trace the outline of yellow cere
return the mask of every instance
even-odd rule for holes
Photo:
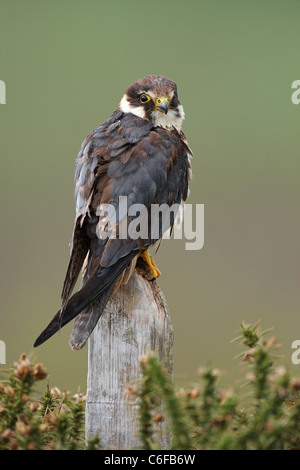
[[[158,106],[162,104],[164,102],[168,102],[166,103],[170,104],[170,99],[167,97],[160,97],[156,99],[156,106]]]

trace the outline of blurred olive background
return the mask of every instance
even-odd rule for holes
[[[6,341],[8,365],[23,352],[33,352],[32,343],[60,306],[60,294],[67,264],[75,211],[73,195],[74,163],[84,137],[116,109],[124,91],[131,82],[147,74],[163,74],[176,81],[186,116],[184,129],[194,153],[190,203],[205,204],[205,245],[201,251],[185,251],[185,241],[164,241],[155,259],[163,274],[159,280],[168,302],[175,332],[174,373],[179,383],[194,381],[198,367],[211,360],[215,366],[224,371],[225,385],[240,376],[239,364],[233,358],[240,350],[238,346],[229,344],[242,320],[253,322],[260,318],[264,327],[275,326],[275,333],[283,344],[282,353],[295,374],[299,374],[300,368],[291,364],[291,342],[300,338],[299,298],[300,294],[300,252],[299,187],[300,107],[291,103],[291,83],[299,78],[300,2],[296,0],[191,0],[87,1],[67,0],[38,1],[0,0],[0,79],[6,81],[7,105],[0,105],[1,201],[1,298],[0,339]],[[34,351],[35,358],[46,365],[53,385],[76,391],[79,384],[85,392],[87,367],[87,347],[79,352],[70,350],[68,340],[71,330],[70,324],[47,343]]]

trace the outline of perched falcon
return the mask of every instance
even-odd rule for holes
[[[63,326],[76,317],[70,341],[71,348],[79,349],[83,347],[94,328],[108,300],[122,282],[126,283],[135,268],[138,257],[142,256],[148,265],[152,278],[157,278],[160,274],[147,250],[161,238],[166,227],[159,224],[158,236],[153,238],[151,230],[151,205],[182,205],[188,196],[188,188],[191,175],[191,166],[190,161],[192,154],[181,128],[184,117],[183,107],[179,102],[176,83],[164,76],[150,75],[138,80],[129,86],[120,102],[119,108],[104,123],[100,125],[87,136],[82,145],[76,161],[75,178],[76,215],[71,247],[71,254],[62,292],[62,306],[35,342],[34,347],[42,344]],[[119,233],[121,221],[129,224],[135,217],[128,215],[133,204],[141,204],[146,207],[149,226],[146,237],[120,237]],[[100,209],[110,203],[116,210],[114,238],[99,236],[99,226],[103,221],[107,222],[107,213]],[[84,265],[84,277],[81,289],[71,297],[71,293]],[[126,197],[128,211],[125,216],[120,213],[120,196]],[[173,227],[175,215],[169,221],[169,226]]]

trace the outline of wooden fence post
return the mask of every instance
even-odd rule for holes
[[[150,282],[144,277],[141,269],[136,269],[127,285],[122,285],[109,301],[89,340],[87,393],[86,402],[86,440],[96,435],[100,436],[102,448],[107,449],[136,449],[140,448],[138,433],[139,424],[136,418],[137,407],[131,394],[126,393],[126,389],[129,384],[134,384],[140,377],[139,357],[150,351],[155,351],[161,359],[165,360],[166,365],[172,375],[173,345],[173,330],[164,296],[159,287],[157,281]],[[162,446],[168,445],[168,437],[164,436]]]

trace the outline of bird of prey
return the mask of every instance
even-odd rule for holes
[[[170,79],[160,75],[150,75],[136,81],[129,86],[120,102],[119,107],[106,121],[91,132],[83,142],[76,161],[75,174],[75,188],[76,214],[69,262],[61,296],[62,300],[61,308],[35,342],[33,346],[39,346],[75,317],[70,343],[72,349],[79,349],[83,347],[98,321],[108,300],[122,283],[126,283],[135,268],[138,257],[142,256],[148,264],[152,279],[161,275],[147,249],[162,238],[164,228],[159,223],[158,236],[153,238],[151,230],[151,206],[164,204],[170,206],[178,204],[181,208],[188,196],[191,174],[191,160],[192,154],[181,128],[184,117],[183,108],[179,101],[176,84]],[[121,220],[128,224],[135,217],[120,214],[120,196],[126,197],[127,209],[136,204],[142,204],[147,210],[149,227],[145,237],[118,237]],[[108,214],[99,208],[111,203],[116,210],[115,237],[99,237],[99,226]],[[82,287],[74,295],[71,295],[82,268],[84,272]],[[172,229],[176,214],[174,213],[169,222]]]

